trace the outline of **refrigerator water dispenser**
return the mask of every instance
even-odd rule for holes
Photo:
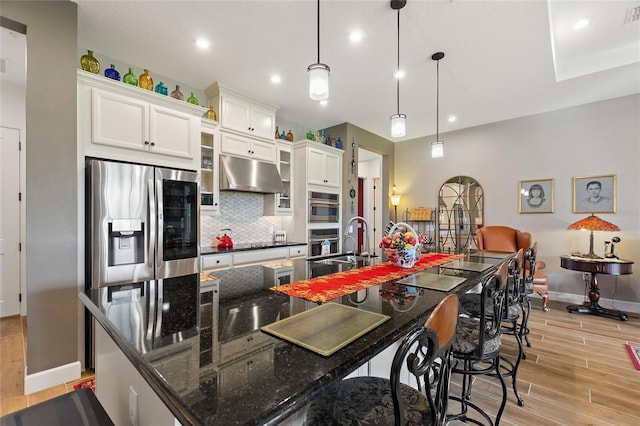
[[[109,224],[109,229],[108,266],[112,266],[132,264],[145,263],[144,254],[144,225],[140,219],[114,219]]]

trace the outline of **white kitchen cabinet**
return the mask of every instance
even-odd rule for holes
[[[306,257],[307,257],[307,246],[305,245],[299,245],[301,246],[297,246],[291,247],[289,249],[289,258]]]
[[[201,271],[203,272],[218,269],[229,268],[232,264],[232,253],[225,253],[223,254],[210,254],[201,256]]]
[[[275,131],[275,121],[277,106],[261,101],[255,99],[216,82],[204,90],[209,99],[209,103],[214,107],[220,121],[221,128],[228,131],[240,133],[249,136],[273,141]]]
[[[291,142],[287,141],[276,141],[276,165],[278,169],[284,189],[283,193],[277,194],[265,194],[264,199],[264,215],[282,216],[293,214],[293,208],[294,196],[293,192],[294,168]]]
[[[79,70],[78,75],[78,116],[80,148],[84,150],[84,155],[89,156],[165,166],[186,168],[195,170],[199,168],[200,156],[200,122],[203,108],[143,89]]]
[[[341,185],[341,173],[342,155],[319,148],[313,148],[309,147],[307,157],[307,184],[316,185],[334,188],[339,188]]]
[[[242,157],[255,159],[273,163],[276,161],[276,147],[275,143],[262,141],[241,136],[230,133],[221,132],[221,153]]]
[[[215,124],[207,119],[203,119],[201,128],[200,149],[200,156],[201,160],[200,169],[200,179],[201,207],[202,211],[208,214],[220,214],[219,187],[219,166],[220,134]]]
[[[266,261],[282,259],[286,259],[288,257],[289,251],[287,247],[279,247],[277,248],[271,248],[258,250],[242,251],[233,253],[233,265],[235,266],[253,264],[261,263]]]

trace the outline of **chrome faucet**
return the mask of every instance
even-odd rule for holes
[[[344,234],[343,242],[344,244],[348,238],[354,241],[354,245],[357,252],[357,244],[356,239],[353,235],[352,228],[353,223],[360,221],[364,224],[364,238],[363,251],[359,254],[362,256],[370,256],[369,245],[369,227],[368,223],[364,217],[358,216],[354,216],[349,220],[345,229]]]

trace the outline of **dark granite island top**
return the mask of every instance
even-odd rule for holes
[[[328,384],[341,379],[374,357],[414,328],[422,325],[433,308],[448,293],[412,287],[407,288],[409,294],[418,295],[410,309],[400,309],[380,293],[393,283],[385,283],[331,301],[390,316],[389,320],[328,357],[323,356],[263,332],[260,327],[313,308],[317,304],[269,290],[276,272],[286,268],[292,281],[338,271],[325,265],[316,265],[302,259],[216,271],[209,281],[202,281],[199,289],[177,289],[172,297],[179,299],[183,295],[187,300],[177,300],[173,315],[171,305],[162,307],[164,327],[170,332],[155,340],[145,339],[143,335],[148,328],[145,323],[137,337],[128,315],[129,309],[112,310],[115,299],[121,304],[134,303],[144,314],[152,302],[150,298],[158,289],[155,281],[124,286],[116,286],[88,290],[79,297],[94,317],[178,420],[183,424],[208,425],[244,424],[249,425],[276,425],[306,405]],[[184,363],[154,362],[154,353],[163,353],[186,342],[196,340],[199,356],[197,382],[185,390],[183,377]],[[484,276],[494,272],[503,259],[472,256],[471,261],[489,263],[491,267],[481,272],[440,268],[441,272],[467,278],[451,292],[462,294],[478,284]],[[334,264],[332,268],[346,268]],[[439,272],[434,267],[430,272]]]

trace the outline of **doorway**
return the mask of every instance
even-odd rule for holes
[[[380,184],[382,176],[382,155],[359,147],[358,152],[358,187],[359,191],[357,211],[360,215],[366,219],[369,226],[369,249],[371,254],[381,254],[378,244],[382,237],[383,226],[382,223],[382,189]]]

